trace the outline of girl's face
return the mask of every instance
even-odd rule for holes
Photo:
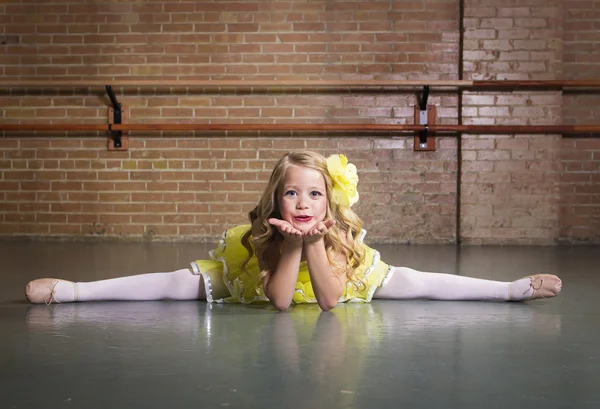
[[[283,219],[291,224],[295,228],[301,231],[306,231],[325,219],[328,205],[325,180],[319,171],[302,166],[292,165],[286,172],[282,187],[279,192],[278,197],[278,203],[281,215]]]

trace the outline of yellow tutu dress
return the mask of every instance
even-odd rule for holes
[[[254,254],[246,266],[247,272],[241,270],[241,263],[248,257],[248,252],[241,242],[242,237],[252,226],[242,225],[225,231],[217,248],[209,252],[211,260],[198,260],[191,263],[192,272],[202,275],[205,285],[207,302],[230,303],[236,303],[269,302],[263,290],[260,278],[260,271],[257,258]],[[367,285],[358,287],[348,281],[344,293],[340,298],[339,302],[370,302],[376,289],[381,286],[385,285],[391,276],[391,267],[380,260],[380,254],[375,250],[367,247],[365,261],[357,268],[355,275]],[[293,298],[294,303],[317,303],[310,279],[307,262],[303,261],[300,266],[296,288]],[[363,230],[360,240],[362,241],[366,232]]]

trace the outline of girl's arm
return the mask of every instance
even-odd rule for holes
[[[261,271],[266,271],[262,281],[264,291],[273,306],[279,310],[286,310],[291,304],[297,281],[299,268],[302,254],[302,233],[290,226],[280,225],[272,223],[277,227],[284,237],[280,252],[276,249],[270,249],[273,251],[257,251],[257,255]]]
[[[304,250],[308,265],[312,286],[318,303],[322,310],[327,311],[336,306],[345,289],[346,278],[337,274],[334,272],[328,259],[323,238],[328,229],[334,224],[330,222],[325,222],[328,224],[323,224],[304,237]],[[345,263],[346,261],[344,255],[339,255],[340,262]]]

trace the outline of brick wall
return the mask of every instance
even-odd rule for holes
[[[107,152],[105,136],[92,133],[4,135],[0,140],[0,236],[43,236],[214,240],[226,228],[246,220],[246,213],[255,203],[276,160],[289,149],[312,149],[324,153],[345,152],[359,168],[361,201],[355,207],[364,220],[372,242],[425,243],[456,242],[457,138],[439,138],[437,152],[414,153],[411,138],[405,135],[272,133],[136,133],[132,134],[129,152]],[[4,79],[458,79],[460,33],[458,4],[456,0],[400,1],[297,1],[105,2],[0,2],[0,69]],[[466,243],[552,243],[562,236],[568,241],[574,238],[566,211],[585,208],[573,205],[570,189],[584,190],[595,182],[591,173],[561,179],[561,151],[565,168],[569,141],[553,135],[467,135],[463,137],[459,237]],[[282,123],[412,123],[416,94],[409,91],[327,92],[271,89],[247,91],[116,89],[120,101],[129,108],[131,122]],[[580,72],[570,68],[567,48],[573,32],[590,29],[568,23],[570,4],[588,4],[588,15],[597,2],[523,1],[499,4],[492,0],[466,0],[463,71],[466,79],[559,79]],[[105,123],[109,99],[100,91],[12,89],[0,91],[0,116],[5,123]],[[562,100],[571,96],[553,92],[507,92],[503,93],[464,93],[462,112],[465,124],[555,124],[579,120],[581,114],[566,110]],[[438,106],[438,122],[456,124],[458,115],[456,93],[432,91],[429,103]],[[587,145],[590,168],[597,162],[597,151]],[[595,213],[596,206],[591,192],[584,211]],[[578,233],[577,240],[597,237],[589,230]],[[573,68],[590,64],[574,61]]]
[[[574,136],[563,139],[561,149],[561,164],[562,168],[561,187],[561,203],[560,210],[561,226],[560,237],[562,241],[598,242],[600,238],[600,141],[597,134],[592,138],[586,135],[581,137]],[[598,79],[600,72],[600,0],[576,1],[565,1],[564,14],[564,75],[566,79]],[[600,93],[571,92],[564,95],[563,116],[565,124],[581,125],[596,124],[600,123]]]
[[[548,244],[554,242],[558,234],[559,166],[560,136],[550,135],[464,135],[462,145],[461,214],[461,238],[464,243],[487,244],[520,243]],[[560,1],[531,0],[526,3],[518,2],[500,7],[492,0],[466,1],[464,27],[464,79],[519,80],[561,79],[562,29]],[[562,96],[557,92],[465,92],[463,96],[463,124],[526,125],[561,124]]]
[[[254,206],[276,159],[290,149],[315,149],[324,153],[345,152],[360,168],[362,201],[356,206],[370,230],[369,238],[380,241],[451,242],[455,235],[456,148],[454,139],[441,140],[438,152],[414,155],[410,138],[376,134],[280,135],[181,133],[163,134],[133,133],[129,152],[106,152],[105,138],[78,134],[60,137],[10,135],[0,141],[4,154],[0,190],[2,197],[0,235],[58,235],[214,239],[227,227],[246,221],[246,212]],[[457,79],[458,58],[458,16],[455,1],[428,2],[350,1],[175,2],[111,3],[99,4],[52,2],[0,3],[7,43],[0,50],[7,59],[1,68],[7,78],[184,79]],[[416,94],[412,92],[336,92],[261,90],[249,92],[185,89],[168,92],[115,89],[122,103],[129,107],[131,120],[140,123],[160,122],[267,123],[297,122],[338,123],[412,123]],[[3,119],[8,122],[67,122],[106,123],[107,97],[97,92],[90,94],[67,91],[13,89],[0,97]],[[432,94],[431,103],[440,106],[440,122],[455,123],[457,96]]]

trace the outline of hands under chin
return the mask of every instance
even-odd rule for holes
[[[303,232],[303,239],[304,243],[311,243],[316,242],[322,239],[327,233],[331,227],[335,224],[335,220],[329,220],[323,221],[318,223],[307,231]]]
[[[275,226],[284,237],[284,239],[295,244],[312,243],[319,241],[325,236],[331,227],[335,224],[335,220],[330,220],[318,222],[317,224],[304,231],[295,228],[288,221],[272,218],[267,221],[272,225]]]
[[[271,225],[275,226],[282,235],[285,241],[289,242],[291,244],[302,245],[303,239],[303,232],[299,230],[292,226],[289,222],[282,220],[274,218],[270,218],[268,221]]]

